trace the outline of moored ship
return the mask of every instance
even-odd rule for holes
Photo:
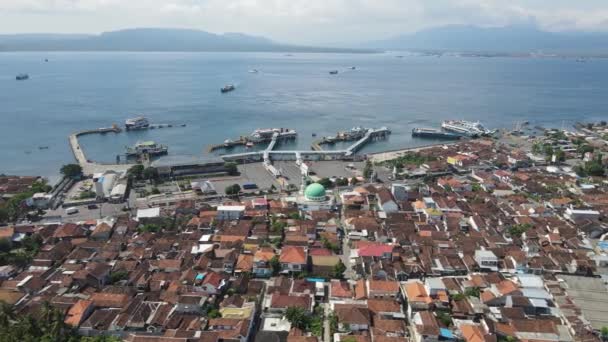
[[[148,119],[142,116],[134,118],[126,119],[125,124],[126,130],[137,130],[149,128],[150,125]]]
[[[479,136],[485,136],[494,134],[497,131],[487,129],[479,122],[473,122],[462,120],[447,120],[443,121],[441,126],[443,130],[460,134],[465,135],[470,137]]]
[[[153,141],[145,141],[136,143],[136,145],[132,147],[128,147],[126,150],[126,156],[140,156],[146,154],[152,156],[163,155],[168,153],[168,147],[165,145],[161,145],[157,144]]]
[[[430,128],[414,128],[412,131],[412,137],[426,138],[447,139],[459,139],[464,138],[462,134],[444,131],[438,129]]]
[[[269,128],[267,129],[258,129],[253,132],[250,136],[250,140],[257,142],[266,141],[271,140],[274,135],[277,134],[277,137],[282,139],[295,138],[297,137],[297,133],[294,129],[280,128]]]

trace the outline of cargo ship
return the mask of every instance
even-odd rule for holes
[[[412,131],[412,136],[415,137],[423,138],[446,139],[452,139],[456,140],[465,137],[461,134],[444,131],[438,129],[430,128],[414,128]]]

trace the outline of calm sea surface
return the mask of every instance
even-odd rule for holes
[[[247,134],[256,128],[287,127],[296,129],[300,135],[296,143],[278,148],[309,148],[313,132],[320,137],[357,126],[371,127],[388,126],[394,131],[389,140],[368,145],[364,152],[428,144],[427,140],[411,139],[410,130],[418,126],[438,126],[443,119],[481,120],[487,127],[512,127],[517,120],[526,120],[535,125],[559,127],[576,121],[608,119],[608,60],[592,60],[584,64],[571,59],[551,59],[424,57],[395,58],[395,54],[296,54],[289,56],[278,53],[0,53],[0,173],[46,176],[56,180],[60,165],[74,161],[66,138],[72,132],[124,123],[126,118],[142,113],[154,123],[187,126],[126,133],[88,136],[82,138],[83,147],[90,159],[111,162],[128,146],[140,140],[150,140],[169,145],[171,155],[205,155],[208,145]],[[219,88],[228,83],[236,84],[237,91],[220,95]],[[15,75],[22,72],[30,75],[29,81],[15,82]],[[328,70],[340,70],[339,75],[329,75]],[[259,74],[249,73],[249,69],[259,69]]]

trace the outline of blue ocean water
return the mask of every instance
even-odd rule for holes
[[[608,119],[608,59],[595,59],[582,64],[573,59],[418,57],[395,58],[395,54],[296,54],[290,56],[280,53],[29,53],[0,53],[0,173],[38,175],[56,178],[60,165],[74,160],[66,138],[72,132],[124,123],[125,118],[143,114],[153,122],[187,126],[128,133],[86,136],[81,139],[89,159],[112,162],[128,146],[140,140],[152,140],[169,145],[171,155],[204,155],[209,144],[251,133],[255,128],[286,127],[297,129],[301,136],[293,145],[279,147],[308,149],[314,132],[320,137],[356,126],[374,127],[389,126],[393,133],[389,140],[370,144],[363,152],[429,144],[427,140],[411,139],[410,130],[418,126],[438,126],[443,119],[481,120],[487,127],[512,127],[516,121],[527,120],[532,124],[557,127],[577,121]],[[228,83],[236,84],[237,91],[222,95],[218,89]],[[14,77],[19,73],[29,73],[30,80],[18,82]],[[329,75],[328,70],[340,70],[339,75]],[[249,73],[249,69],[258,69],[260,73]],[[48,150],[40,150],[38,146],[49,146]]]

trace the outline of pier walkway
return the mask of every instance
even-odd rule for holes
[[[98,163],[88,160],[79,142],[78,138],[83,135],[92,134],[99,134],[111,132],[116,133],[121,132],[120,128],[114,127],[109,128],[102,128],[91,130],[82,131],[69,135],[69,142],[73,153],[76,160],[83,170],[83,174],[90,175],[97,173],[101,173],[112,170],[119,172],[125,172],[135,164],[108,164]]]

